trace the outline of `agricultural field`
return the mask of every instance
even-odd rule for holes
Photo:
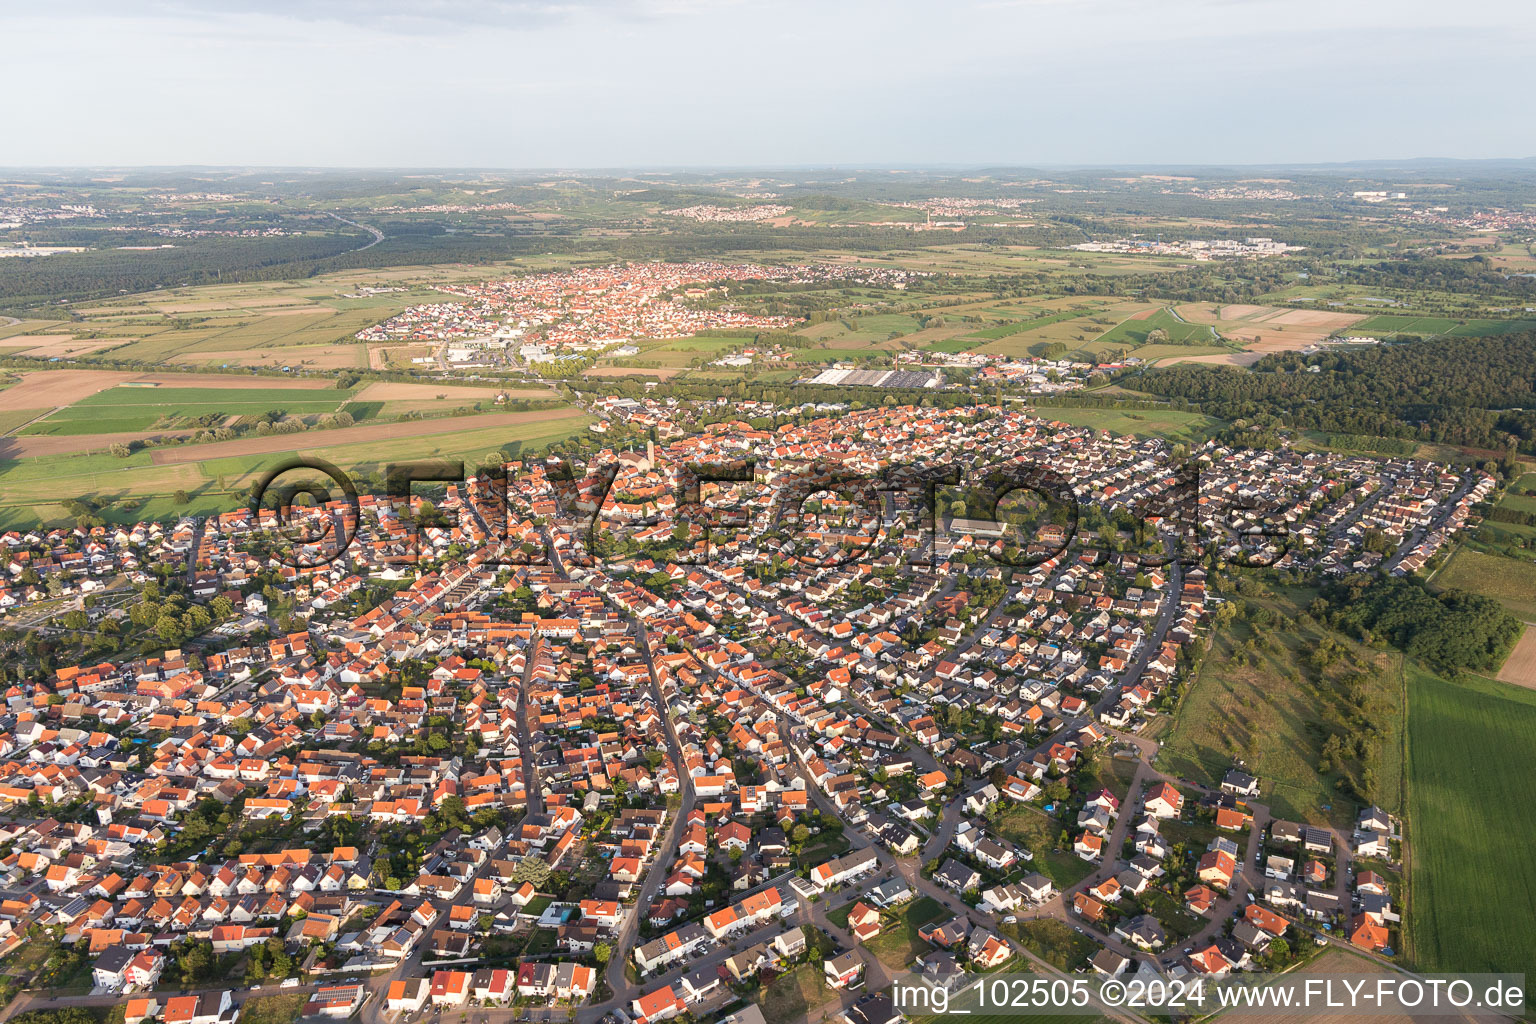
[[[0,439],[0,523],[9,528],[66,519],[62,502],[89,495],[104,502],[103,519],[116,522],[227,510],[243,502],[247,489],[284,452],[323,457],[346,471],[377,472],[386,462],[414,458],[463,458],[470,468],[501,454],[514,459],[583,432],[592,418],[576,410],[556,408],[534,412],[490,414],[246,438],[228,442],[149,449],[121,458],[107,454],[79,454],[17,460],[11,450],[17,438]],[[177,491],[186,492],[188,502],[174,501]]]
[[[370,343],[367,348],[366,364],[370,369],[381,370],[409,370],[420,366],[415,359],[431,359],[436,349],[434,345],[416,343],[402,344]]]
[[[969,337],[991,341],[998,340],[1033,329],[1068,320],[1076,319],[1080,314],[1076,309],[1047,313],[1037,312],[1035,316],[1028,319],[1018,320],[987,328],[973,332]]]
[[[1370,336],[1383,336],[1399,334],[1426,336],[1442,334],[1459,337],[1487,337],[1536,330],[1536,320],[1451,319],[1442,317],[1387,314],[1370,317],[1354,325],[1350,332]]]
[[[1536,778],[1529,770],[1530,738],[1536,734],[1536,692],[1470,678],[1451,683],[1413,665],[1408,666],[1409,719],[1409,824],[1411,896],[1408,907],[1408,956],[1422,970],[1520,972],[1536,976],[1536,930],[1529,926],[1536,914],[1536,862],[1523,838],[1536,832]]]
[[[910,315],[899,313],[884,313],[870,315],[854,316],[853,321],[860,332],[872,332],[887,336],[891,334],[908,335],[919,329],[919,322]]]
[[[18,435],[6,439],[1,453],[7,458],[29,458],[105,449],[115,442],[136,440],[165,419],[157,435],[174,436],[188,433],[199,416],[222,423],[246,413],[262,413],[279,407],[292,412],[312,406],[320,412],[333,411],[348,395],[324,379],[259,378],[233,375],[149,374],[107,370],[67,370],[19,371],[3,389],[5,412],[0,414],[0,433]],[[169,426],[180,419],[185,421],[178,428]]]
[[[1361,315],[1310,309],[1289,309],[1273,306],[1248,304],[1188,303],[1172,308],[1174,315],[1191,325],[1203,325],[1215,330],[1228,344],[1242,347],[1241,351],[1221,353],[1191,352],[1167,362],[1193,362],[1232,365],[1250,365],[1269,353],[1303,350],[1322,343],[1337,332],[1348,330],[1362,319]]]
[[[535,387],[505,387],[458,385],[446,383],[427,383],[377,382],[362,386],[344,408],[358,421],[414,414],[429,416],[446,414],[457,410],[478,408],[484,411],[492,411],[498,406],[498,398],[503,397],[508,401],[549,401],[558,398],[552,390]]]
[[[270,368],[350,369],[370,366],[370,347],[353,339],[355,332],[416,303],[443,301],[450,297],[434,289],[433,284],[479,280],[497,273],[497,267],[416,267],[334,273],[303,281],[254,282],[169,289],[99,301],[72,304],[73,322],[26,321],[0,330],[0,353],[96,360],[175,363],[195,367],[244,366]],[[363,288],[400,289],[366,294]]]
[[[1472,545],[1475,550],[1497,554],[1501,557],[1517,558],[1522,556],[1515,554],[1528,550],[1536,554],[1536,526],[1485,519],[1472,536]]]
[[[873,348],[888,340],[889,332],[863,328],[858,318],[847,317],[839,320],[832,320],[799,328],[794,332],[816,343],[819,348],[846,350],[861,350]]]
[[[986,354],[1018,357],[1043,354],[1047,346],[1058,343],[1064,346],[1067,358],[1088,359],[1103,356],[1128,346],[1103,343],[1104,336],[1131,318],[1147,314],[1155,308],[1145,303],[1127,299],[1072,297],[1039,302],[1024,321],[1010,326],[1018,327],[980,346],[977,350]]]
[[[63,321],[31,319],[0,318],[0,348],[7,347],[15,343],[12,339],[19,336],[33,335],[60,325]]]
[[[193,446],[160,448],[151,452],[154,465],[213,464],[234,461],[248,466],[254,457],[290,452],[318,454],[347,468],[346,461],[358,465],[418,456],[423,457],[484,449],[484,455],[499,447],[496,439],[504,435],[506,440],[521,440],[530,429],[533,437],[566,436],[591,418],[574,410],[541,410],[349,427],[317,432],[244,438]],[[259,474],[261,467],[251,467],[250,472]]]
[[[215,390],[207,387],[141,386],[128,383],[95,393],[22,429],[22,435],[68,435],[142,431],[203,426],[231,426],[247,417],[258,417],[270,412],[280,412],[290,417],[336,412],[353,394],[351,390],[276,387]]]
[[[1223,346],[1211,345],[1146,344],[1131,350],[1127,355],[1150,363],[1169,365],[1181,362],[1212,362],[1242,365],[1248,354],[1235,352]],[[1255,362],[1262,356],[1255,356],[1251,361]]]
[[[1149,335],[1155,330],[1162,330],[1166,335],[1169,343],[1177,345],[1190,344],[1209,345],[1221,341],[1213,326],[1189,322],[1170,309],[1155,309],[1143,315],[1137,315],[1125,320],[1095,339],[1096,344],[1133,349],[1147,344]]]
[[[1536,512],[1536,473],[1524,473],[1510,485],[1500,502],[1500,506],[1526,512]]]
[[[690,370],[683,373],[680,377],[688,382],[721,382],[732,383],[742,380],[743,371],[719,368],[704,370]],[[752,378],[761,383],[786,383],[804,375],[804,369],[781,369],[760,369]],[[648,371],[632,371],[637,374],[644,374]],[[649,371],[650,376],[654,376],[657,371]]]
[[[1036,413],[1047,420],[1064,422],[1076,426],[1088,426],[1121,434],[1133,434],[1144,437],[1161,436],[1174,441],[1202,441],[1218,432],[1225,424],[1220,420],[1200,413],[1169,409],[1130,409],[1060,406],[1052,406],[1042,402],[1036,404]]]
[[[1513,614],[1527,623],[1536,622],[1536,562],[1521,560],[1483,553],[1463,545],[1432,579],[1437,589],[1458,589],[1494,598]]]
[[[47,410],[68,406],[108,388],[115,387],[126,382],[150,379],[145,375],[106,370],[47,370],[18,372],[3,391],[5,406],[10,409]]]
[[[1468,542],[1468,546],[1484,554],[1501,556],[1520,561],[1536,558],[1536,526],[1520,522],[1508,522],[1485,517]],[[1498,509],[1510,512],[1536,515],[1536,474],[1526,473],[1510,485],[1498,503]]]
[[[1348,827],[1354,820],[1355,802],[1336,784],[1348,775],[1355,785],[1363,785],[1363,770],[1352,764],[1320,772],[1323,740],[1336,721],[1348,720],[1350,710],[1341,694],[1340,680],[1356,670],[1365,673],[1363,706],[1383,733],[1375,756],[1370,800],[1393,812],[1401,810],[1401,737],[1405,715],[1400,668],[1395,660],[1327,631],[1349,654],[1319,673],[1306,660],[1326,630],[1315,626],[1274,627],[1281,615],[1293,618],[1311,597],[1311,590],[1301,589],[1270,599],[1248,599],[1277,617],[1262,629],[1241,618],[1217,629],[1210,649],[1176,711],[1156,763],[1164,771],[1207,784],[1217,785],[1235,758],[1244,760],[1264,783],[1264,795],[1277,817]],[[1262,635],[1277,644],[1271,650],[1255,640]]]
[[[948,326],[940,326],[928,327],[905,336],[900,340],[903,346],[912,349],[921,349],[951,353],[969,350],[975,344],[973,339],[961,339],[969,330],[968,325]]]
[[[641,351],[635,356],[600,358],[590,372],[595,376],[614,375],[613,371],[657,375],[658,370],[676,372],[694,366],[700,366],[719,357],[727,351],[750,345],[753,339],[749,334],[723,337],[704,336],[632,342]]]
[[[1496,251],[1482,254],[1495,268],[1504,273],[1515,274],[1536,272],[1536,256],[1532,253],[1528,244],[1519,242],[1509,242],[1498,245]]]
[[[958,243],[914,250],[897,250],[875,255],[853,254],[836,250],[809,250],[803,257],[833,262],[856,263],[942,273],[973,274],[1069,273],[1089,268],[1095,273],[1116,276],[1186,269],[1193,264],[1187,259],[1082,252],[1025,245]],[[801,258],[796,254],[786,258]]]
[[[1528,625],[1523,631],[1520,639],[1497,674],[1498,681],[1536,690],[1536,627]]]
[[[79,358],[132,343],[134,338],[80,338],[68,333],[47,334],[15,335],[0,340],[0,354],[21,356],[33,358]]]

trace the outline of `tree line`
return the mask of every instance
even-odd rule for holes
[[[1453,590],[1434,595],[1423,582],[1399,577],[1355,575],[1326,585],[1312,611],[1342,632],[1368,642],[1381,639],[1440,672],[1451,675],[1461,671],[1490,671],[1500,665],[1523,631],[1523,624],[1490,597]]]
[[[1380,346],[1363,350],[1339,350],[1312,356],[1290,353],[1269,355],[1249,370],[1230,367],[1184,364],[1148,370],[1137,385],[1138,389],[1187,403],[1228,421],[1246,420],[1272,428],[1287,427],[1383,438],[1401,438],[1500,450],[1516,445],[1522,452],[1536,453],[1536,335],[1528,333],[1486,338],[1436,338],[1409,344]]]

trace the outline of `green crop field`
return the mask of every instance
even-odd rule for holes
[[[1536,331],[1536,321],[1524,320],[1473,320],[1450,330],[1451,335],[1461,337],[1487,337],[1532,331]]]
[[[7,434],[40,415],[40,410],[34,409],[11,409],[9,410],[0,410],[0,435]]]
[[[1054,406],[1038,402],[1035,413],[1045,419],[1065,422],[1075,426],[1088,426],[1117,433],[1144,436],[1164,436],[1176,441],[1201,441],[1219,431],[1225,425],[1221,420],[1199,413],[1168,409],[1138,410],[1107,408]]]
[[[1207,345],[1149,344],[1132,350],[1128,355],[1148,362],[1161,361],[1167,363],[1190,357],[1230,353],[1232,349],[1215,344]]]
[[[1536,735],[1536,692],[1479,680],[1451,683],[1411,665],[1408,676],[1411,881],[1409,955],[1420,969],[1536,973],[1536,857],[1532,856],[1527,838],[1536,833],[1536,775],[1530,770],[1532,737]]]
[[[869,331],[887,334],[894,332],[905,335],[916,331],[919,327],[917,320],[910,315],[890,313],[856,317],[855,324],[861,332]]]
[[[999,340],[1014,334],[1060,322],[1077,318],[1084,313],[1070,310],[1051,314],[1034,316],[1034,318],[1002,324],[974,332],[967,337],[976,339],[991,340]]]
[[[924,347],[931,351],[953,354],[970,350],[984,343],[984,339],[977,335],[962,336],[945,338],[933,341]]]
[[[327,441],[332,432],[323,430],[271,437],[272,454],[256,454],[163,465],[153,462],[154,448],[122,459],[105,453],[0,461],[0,528],[15,528],[68,520],[63,502],[86,495],[107,502],[101,517],[110,522],[134,522],[144,519],[171,517],[189,511],[204,514],[239,507],[251,482],[282,458],[286,446],[299,446],[298,453],[322,457],[349,472],[378,470],[386,462],[414,458],[463,458],[471,468],[499,452],[510,458],[524,456],[584,430],[592,418],[574,410],[556,407],[537,420],[510,425],[486,427],[478,417],[444,419],[442,433],[337,444]],[[190,500],[186,505],[172,501],[176,491],[187,491]],[[198,451],[196,446],[172,449],[178,454]]]
[[[1133,348],[1145,345],[1152,331],[1160,329],[1166,333],[1169,342],[1176,344],[1196,344],[1209,345],[1217,343],[1219,339],[1214,329],[1207,325],[1189,323],[1180,319],[1167,309],[1159,309],[1144,319],[1123,321],[1093,340],[1099,345],[1123,345]]]
[[[1485,555],[1498,555],[1524,564],[1536,556],[1536,525],[1505,522],[1486,517],[1472,536],[1468,546]],[[1536,474],[1527,473],[1512,483],[1497,505],[1499,509],[1517,513],[1536,514]]]
[[[352,416],[355,422],[362,423],[380,416],[386,403],[381,401],[349,401],[341,409]]]
[[[33,335],[41,333],[60,325],[59,321],[21,319],[14,323],[0,322],[0,340],[18,335]]]
[[[1441,318],[1386,314],[1371,317],[1349,328],[1348,333],[1357,334],[1407,333],[1424,334],[1433,334],[1444,333],[1456,325],[1457,321]]]
[[[1385,314],[1371,317],[1349,328],[1346,333],[1367,335],[1404,334],[1424,336],[1442,334],[1463,337],[1487,337],[1536,330],[1536,320],[1501,320],[1481,319],[1457,320],[1439,317]]]
[[[65,435],[139,431],[159,425],[168,427],[188,424],[202,416],[218,417],[213,426],[227,416],[256,416],[279,409],[290,415],[334,412],[351,397],[353,391],[328,388],[231,388],[227,389],[160,387],[150,388],[117,386],[87,397],[22,430],[23,434]]]
[[[1513,614],[1527,622],[1536,622],[1536,562],[1493,555],[1462,547],[1432,580],[1438,589],[1458,589],[1495,598]]]

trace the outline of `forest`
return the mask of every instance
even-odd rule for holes
[[[1372,288],[1400,288],[1443,291],[1484,296],[1517,296],[1527,299],[1536,294],[1536,279],[1526,275],[1512,275],[1502,272],[1487,256],[1479,254],[1465,259],[1442,259],[1425,256],[1415,256],[1393,261],[1384,261],[1364,267],[1349,268],[1346,273],[1353,282]]]
[[[108,248],[36,258],[0,260],[0,307],[21,311],[67,299],[97,298],[120,293],[143,292],[159,287],[279,279],[295,276],[295,266],[320,265],[329,259],[364,245],[370,237],[359,232],[265,238],[198,238],[179,241],[172,247],[143,250]]]
[[[1186,402],[1209,414],[1232,421],[1378,437],[1391,437],[1503,450],[1514,444],[1524,453],[1536,453],[1536,336],[1524,334],[1490,338],[1440,338],[1361,350],[1341,350],[1310,356],[1290,353],[1267,356],[1249,371],[1235,368],[1186,364],[1148,371],[1136,386],[1141,390]]]
[[[1322,614],[1334,628],[1365,641],[1380,638],[1443,674],[1452,675],[1461,671],[1489,671],[1498,668],[1521,634],[1523,625],[1493,598],[1452,590],[1436,595],[1420,582],[1399,577],[1351,576],[1326,586],[1313,612]]]

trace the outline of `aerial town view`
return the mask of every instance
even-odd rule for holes
[[[0,183],[0,1024],[933,1024],[941,1020],[1525,1020],[1536,955],[1536,130],[1518,114],[1535,22],[1517,5],[1073,3],[807,6],[511,3],[227,5],[167,2],[0,9],[14,77]]]

